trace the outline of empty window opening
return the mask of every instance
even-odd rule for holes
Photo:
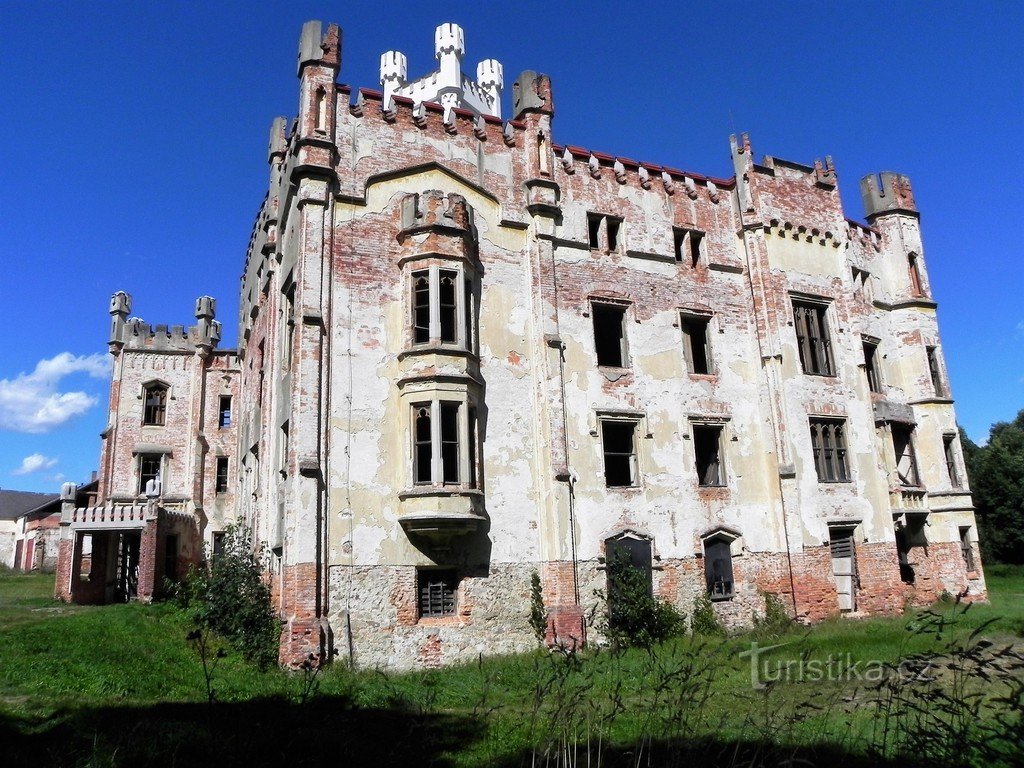
[[[169,582],[178,583],[178,546],[179,540],[177,534],[170,534],[165,537],[164,558],[164,576]]]
[[[850,612],[856,610],[856,590],[857,580],[856,553],[853,535],[854,528],[831,528],[830,533],[830,551],[839,609],[844,612]]]
[[[696,374],[711,374],[708,334],[709,318],[696,316],[682,316],[681,321],[684,343],[684,354],[686,359],[688,372]]]
[[[284,295],[285,301],[285,356],[285,367],[290,369],[293,361],[293,355],[295,328],[296,324],[295,315],[295,286],[293,284],[289,286]]]
[[[653,594],[652,563],[652,545],[650,540],[628,533],[605,541],[605,556],[609,607],[612,612],[618,614],[620,609],[628,609],[620,599],[623,593],[632,594],[642,583],[646,588],[648,594]]]
[[[853,266],[851,269],[854,296],[867,303],[871,303],[873,298],[870,273]]]
[[[617,250],[620,226],[620,222],[618,220],[610,218],[606,218],[607,228],[607,247],[609,251]]]
[[[458,578],[455,570],[433,570],[419,569],[417,573],[417,583],[419,616],[423,618],[456,615],[457,603]]]
[[[413,283],[413,329],[414,343],[428,343],[430,338],[430,301],[429,274],[427,270],[412,273]]]
[[[936,397],[944,397],[946,393],[941,374],[941,370],[938,355],[937,348],[929,345],[926,349],[927,362],[931,381],[934,393]]]
[[[919,266],[918,258],[916,254],[912,253],[908,255],[908,274],[912,295],[917,296],[923,296],[924,294]]]
[[[469,475],[468,480],[470,487],[477,488],[477,464],[478,458],[477,437],[477,412],[475,408],[468,408],[468,432],[467,436],[468,468]]]
[[[622,220],[600,214],[587,214],[588,236],[588,241],[590,249],[602,249],[610,252],[618,249],[621,224]],[[604,231],[605,239],[603,245],[601,241],[602,230]]]
[[[441,432],[442,483],[459,483],[459,429],[458,425],[460,404],[456,402],[440,402]]]
[[[166,411],[167,387],[160,384],[152,384],[145,387],[144,394],[144,404],[143,425],[152,426],[161,426],[165,425]]]
[[[600,247],[599,238],[601,225],[603,218],[601,215],[589,214],[587,218],[589,247],[592,249],[596,249]]]
[[[225,553],[225,540],[226,534],[222,531],[213,532],[212,541],[212,555],[215,559]]]
[[[711,425],[693,425],[693,438],[695,457],[695,465],[699,486],[723,486],[725,482],[721,456],[721,441],[722,427]]]
[[[882,393],[882,383],[878,368],[877,355],[878,344],[867,341],[863,341],[863,351],[865,362],[865,368],[870,392],[877,393]]]
[[[959,527],[959,533],[960,547],[966,570],[971,571],[975,571],[976,567],[973,549],[970,538],[970,527]]]
[[[834,372],[827,318],[827,305],[794,301],[793,306],[799,358],[804,373],[815,375],[833,376]]]
[[[232,397],[229,395],[221,395],[219,400],[218,428],[226,428],[231,426],[232,414],[231,406],[232,404]]]
[[[956,436],[952,434],[943,435],[943,447],[948,479],[952,488],[959,488],[961,484],[957,467],[955,446]]]
[[[432,479],[432,473],[431,469],[432,461],[431,410],[429,403],[414,405],[414,482],[418,484],[430,483]]]
[[[725,600],[734,597],[734,586],[731,547],[731,541],[721,536],[716,536],[704,542],[704,557],[705,573],[708,593],[712,600]]]
[[[138,490],[139,494],[143,494],[147,493],[147,486],[151,480],[155,483],[160,477],[162,466],[163,454],[156,453],[154,454],[140,454],[139,459],[139,485]]]
[[[473,333],[475,314],[475,305],[472,282],[467,276],[464,280],[464,336],[466,348],[470,350],[475,349],[475,338]]]
[[[456,301],[456,287],[458,283],[458,273],[450,270],[439,270],[439,292],[440,340],[444,343],[455,343],[457,339],[457,317],[458,309]]]
[[[705,233],[699,230],[679,228],[673,228],[674,250],[676,261],[682,263],[687,263],[692,267],[696,267],[700,262]]]
[[[845,421],[837,419],[829,419],[811,418],[810,423],[810,430],[813,449],[814,464],[816,469],[818,481],[828,483],[850,481],[845,434]]]
[[[594,303],[591,308],[595,339],[595,343],[598,365],[612,367],[626,367],[625,306],[609,304]]]
[[[637,422],[621,420],[601,420],[606,487],[629,487],[638,485],[638,475],[636,463],[635,433]]]
[[[220,494],[228,491],[228,480],[229,458],[225,456],[218,456],[216,460],[216,469],[215,492]]]
[[[920,486],[919,476],[913,442],[913,428],[907,425],[893,423],[891,427],[894,451],[897,467],[898,480],[903,486],[916,487]]]

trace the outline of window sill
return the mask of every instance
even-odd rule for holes
[[[398,353],[397,357],[399,361],[409,357],[433,354],[441,354],[467,358],[477,360],[478,356],[472,351],[465,347],[454,344],[441,343],[439,344],[427,343],[425,344],[415,345]]]
[[[840,378],[837,374],[829,373],[819,373],[806,371],[802,371],[805,376],[813,377],[820,380],[826,380],[830,383],[840,383]]]
[[[465,626],[468,622],[468,616],[464,616],[457,613],[452,615],[440,616],[419,617],[415,626],[428,627],[435,627],[454,626],[458,627]]]
[[[429,485],[425,484],[421,486],[415,486],[407,489],[399,493],[399,499],[439,496],[475,496],[481,498],[483,497],[483,493],[480,489],[461,484],[437,485]]]
[[[692,380],[704,381],[717,382],[718,378],[718,373],[697,373],[689,371],[687,373],[688,377]]]
[[[614,491],[632,493],[638,493],[644,491],[643,486],[639,485],[621,485],[610,486],[606,484],[605,487],[607,491]]]
[[[736,594],[723,595],[719,595],[709,594],[708,597],[711,602],[727,602],[733,600]]]

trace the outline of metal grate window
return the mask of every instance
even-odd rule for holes
[[[432,617],[452,615],[456,614],[457,600],[458,579],[455,570],[420,570],[418,575],[419,613],[420,617]]]

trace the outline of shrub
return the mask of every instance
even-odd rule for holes
[[[784,632],[792,625],[793,620],[788,614],[782,601],[777,595],[770,593],[764,593],[764,613],[762,617],[754,616],[754,623],[755,631],[763,634],[772,635]]]
[[[718,619],[709,596],[704,592],[700,592],[695,596],[691,621],[691,630],[694,635],[715,636],[720,636],[725,634],[724,630]]]
[[[543,599],[540,577],[535,569],[531,574],[531,593],[529,623],[534,632],[539,644],[543,644],[545,639],[547,628],[547,613]]]
[[[606,601],[607,610],[599,628],[605,633],[616,648],[637,647],[648,648],[671,637],[684,634],[686,617],[668,602],[653,598],[650,583],[645,573],[631,565],[628,555],[622,554],[607,563],[609,591]],[[598,597],[605,596],[599,592]]]
[[[280,623],[273,609],[270,590],[262,577],[262,567],[251,547],[248,532],[243,526],[229,526],[225,532],[223,552],[213,558],[210,569],[192,568],[178,592],[179,603],[190,613],[198,626],[211,630],[222,636],[247,659],[264,669],[276,663],[280,633]]]

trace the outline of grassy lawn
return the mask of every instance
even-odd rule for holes
[[[199,654],[185,639],[191,626],[172,605],[65,606],[52,601],[52,576],[0,574],[0,763],[14,765],[20,757],[37,765],[335,765],[546,766],[777,765],[1010,765],[1024,754],[1020,649],[1024,632],[1024,569],[989,569],[990,605],[942,605],[897,618],[827,622],[812,628],[780,627],[733,637],[681,638],[647,652],[598,650],[574,655],[537,653],[406,675],[351,671],[337,663],[313,680],[275,670],[261,673],[231,653],[217,661],[211,677],[215,701],[211,704]],[[776,646],[751,662],[751,646]]]

